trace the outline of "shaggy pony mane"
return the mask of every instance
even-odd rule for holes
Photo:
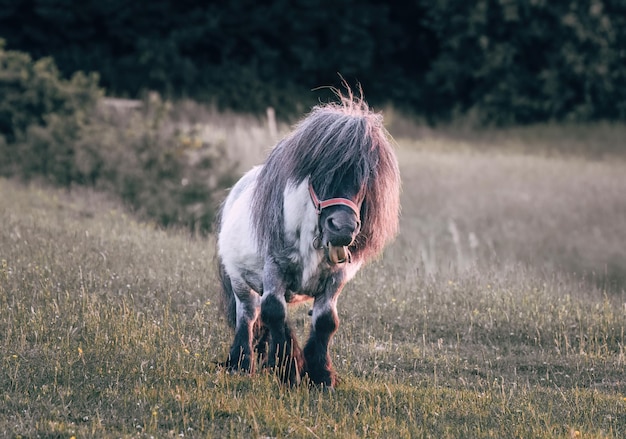
[[[362,90],[357,98],[349,88],[346,95],[333,88],[339,100],[335,102],[318,105],[295,126],[294,130],[271,151],[258,177],[257,184],[253,198],[251,214],[259,246],[267,253],[275,254],[284,248],[283,195],[287,184],[301,184],[308,176],[320,199],[336,197],[340,183],[347,174],[359,190],[358,198],[363,200],[361,207],[361,231],[350,248],[353,258],[366,260],[380,253],[385,245],[395,236],[398,230],[400,179],[397,160],[390,142],[390,136],[384,127],[381,114],[372,111],[364,100]]]

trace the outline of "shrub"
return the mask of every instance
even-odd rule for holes
[[[101,104],[92,122],[83,128],[77,140],[75,163],[80,173],[88,184],[117,194],[139,214],[164,226],[181,225],[195,232],[210,231],[215,214],[217,202],[216,198],[223,188],[231,184],[236,164],[228,158],[225,143],[204,140],[172,122],[171,105],[157,99],[144,101],[140,109],[132,110],[118,110]]]
[[[231,183],[234,165],[225,152],[225,144],[218,142],[211,143],[195,138],[189,142],[190,137],[171,121],[171,105],[156,99],[146,100],[138,110],[118,111],[104,105],[97,75],[78,72],[69,80],[62,79],[53,60],[49,58],[34,61],[24,53],[5,50],[0,39],[0,94],[4,97],[0,102],[0,174],[17,176],[26,179],[38,178],[61,186],[86,185],[114,193],[138,213],[165,226],[182,225],[203,233],[210,229],[215,213],[215,194],[224,186]]]
[[[94,107],[102,93],[98,86],[98,76],[94,74],[86,75],[81,72],[75,73],[70,80],[62,79],[52,58],[43,58],[34,62],[29,55],[16,51],[5,51],[4,42],[0,39],[0,94],[4,97],[0,102],[0,134],[6,139],[0,146],[1,155],[0,170],[5,174],[17,174],[27,177],[42,175],[55,182],[66,185],[77,178],[76,171],[72,166],[72,144],[87,116]]]

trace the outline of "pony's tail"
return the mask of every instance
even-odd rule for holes
[[[231,280],[226,271],[223,264],[220,262],[218,271],[221,284],[221,296],[222,306],[225,313],[228,325],[232,328],[235,328],[236,324],[236,305],[235,296],[232,287]]]

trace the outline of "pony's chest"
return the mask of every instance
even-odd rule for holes
[[[323,261],[323,257],[314,250],[308,254],[303,254],[297,251],[292,251],[283,261],[282,268],[284,280],[288,290],[294,293],[301,294],[311,297],[316,296],[320,291],[321,286],[326,278],[330,275],[329,267]]]

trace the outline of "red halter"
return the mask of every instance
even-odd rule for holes
[[[320,201],[315,192],[311,184],[309,182],[309,192],[317,213],[319,215],[321,214],[322,210],[328,207],[336,205],[341,205],[346,206],[353,210],[357,217],[357,220],[360,221],[360,208],[352,201],[348,199],[344,198],[332,198],[324,201]]]

